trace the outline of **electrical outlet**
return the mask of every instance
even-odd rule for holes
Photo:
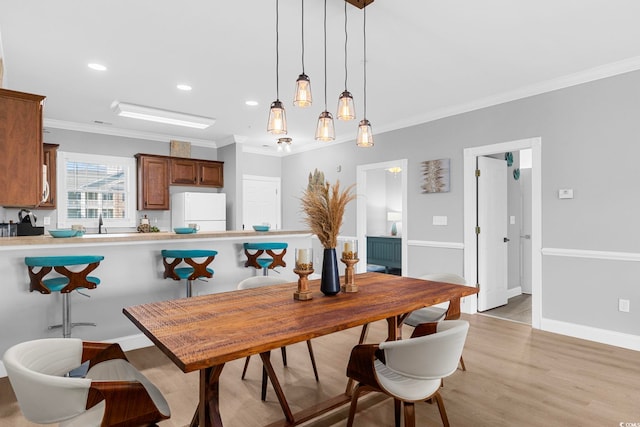
[[[619,299],[619,308],[618,308],[620,312],[629,312],[630,310],[630,300],[626,299]]]
[[[50,225],[51,223],[51,221],[50,217],[46,216],[43,219],[43,224],[46,225]]]

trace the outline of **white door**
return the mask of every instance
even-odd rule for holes
[[[532,294],[532,242],[531,238],[532,228],[532,197],[531,174],[531,168],[521,169],[520,181],[522,200],[522,216],[520,237],[521,251],[521,285],[523,294]]]
[[[477,236],[478,246],[478,281],[479,285],[478,304],[478,311],[484,311],[499,306],[507,304],[507,279],[508,275],[507,266],[508,253],[507,240],[507,166],[505,161],[487,157],[478,157],[477,162],[480,173],[477,179],[477,222],[479,229]]]
[[[280,178],[252,176],[243,176],[243,219],[244,229],[251,230],[253,225],[269,224],[272,229],[281,229],[281,215]]]

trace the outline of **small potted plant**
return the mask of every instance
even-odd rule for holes
[[[340,290],[340,285],[336,252],[337,240],[342,223],[346,206],[349,202],[355,199],[355,195],[352,191],[356,184],[352,185],[341,191],[339,181],[332,185],[325,181],[324,174],[316,169],[313,174],[309,173],[309,183],[301,199],[302,210],[305,214],[305,222],[320,241],[324,248],[323,257],[323,264],[321,276],[321,291],[326,295],[336,295]]]

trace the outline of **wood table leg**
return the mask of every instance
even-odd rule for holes
[[[222,427],[223,425],[220,414],[219,397],[220,399],[219,388],[219,378],[223,370],[224,364],[222,364],[200,370],[199,389],[199,404],[190,425],[192,427]]]
[[[388,324],[388,336],[387,341],[392,341],[396,340],[401,339],[402,336],[401,331],[402,323],[397,316],[393,316],[386,319]]]
[[[286,419],[288,422],[293,423],[294,421],[294,417],[292,412],[287,402],[272,365],[270,362],[270,351],[265,352],[259,354],[263,362],[263,365],[271,382],[280,404]]]

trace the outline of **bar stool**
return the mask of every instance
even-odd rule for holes
[[[165,268],[164,275],[165,279],[170,277],[175,280],[186,280],[186,297],[192,297],[192,281],[196,279],[205,278],[212,278],[214,271],[208,266],[214,259],[218,252],[214,250],[162,250],[163,262]],[[190,267],[177,267],[183,260]],[[196,261],[197,258],[207,258],[201,262]],[[166,259],[174,259],[170,262]]]
[[[69,293],[79,289],[94,289],[100,282],[99,278],[87,275],[96,269],[104,257],[95,255],[79,255],[77,256],[57,256],[35,257],[25,257],[25,263],[28,267],[30,282],[30,292],[37,291],[43,294],[49,294],[53,292],[60,292],[62,296],[62,324],[48,327],[52,329],[61,327],[63,331],[63,337],[68,339],[71,335],[71,329],[75,326],[96,326],[96,324],[84,322],[78,323],[72,323],[70,310]],[[45,279],[43,278],[53,269],[62,276]],[[69,270],[67,266],[77,266],[86,265],[84,269],[76,272]],[[89,295],[77,292],[84,296],[89,297]]]
[[[262,243],[244,243],[244,250],[247,260],[245,263],[245,267],[253,267],[257,269],[263,268],[263,275],[267,277],[269,269],[273,269],[278,266],[286,267],[286,264],[283,258],[286,252],[288,245],[287,243],[275,242],[264,242]],[[265,252],[270,257],[259,257]]]

